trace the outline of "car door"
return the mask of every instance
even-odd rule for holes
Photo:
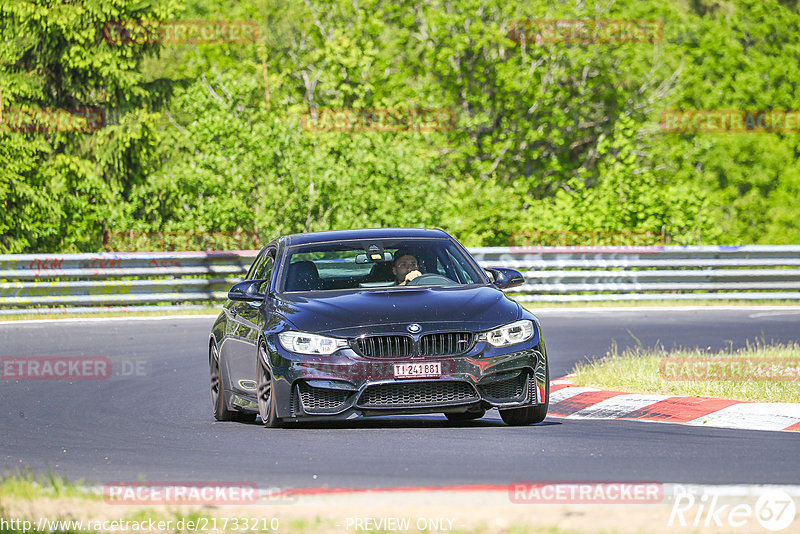
[[[220,351],[220,355],[226,362],[229,358],[229,355],[233,349],[231,348],[235,343],[241,334],[241,330],[242,322],[238,320],[238,315],[243,309],[242,302],[228,300],[223,307],[226,317],[224,337],[221,343]],[[248,271],[244,281],[253,279],[253,275],[260,265],[262,265],[267,255],[267,248],[265,247],[258,255]]]
[[[232,389],[255,395],[255,383],[253,379],[255,370],[255,362],[254,358],[257,352],[257,345],[259,334],[264,323],[264,301],[245,302],[241,301],[235,301],[228,307],[229,325],[228,341],[226,345],[226,356],[224,364],[231,379]],[[267,247],[248,274],[246,280],[254,280],[263,279],[267,280],[260,288],[260,292],[266,293],[275,267],[276,249],[273,247]]]

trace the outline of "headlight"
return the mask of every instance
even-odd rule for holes
[[[347,340],[300,332],[290,331],[286,331],[278,335],[281,345],[287,350],[295,353],[311,355],[330,355],[340,348],[347,347],[348,343]]]
[[[532,338],[534,330],[532,321],[525,319],[508,324],[484,333],[479,334],[478,341],[484,341],[496,347],[501,347],[523,342]]]

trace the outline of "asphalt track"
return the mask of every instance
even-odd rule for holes
[[[0,472],[28,466],[39,472],[48,469],[91,484],[119,481],[186,482],[254,482],[263,487],[359,487],[478,484],[505,484],[515,481],[647,481],[717,484],[761,483],[800,484],[800,458],[797,433],[746,431],[624,421],[549,419],[531,428],[503,426],[496,411],[475,422],[453,425],[440,416],[380,418],[270,430],[258,424],[220,423],[213,420],[208,389],[206,340],[213,317],[198,318],[14,323],[0,324],[0,357],[61,355],[111,358],[115,376],[102,381],[0,380]],[[800,309],[708,309],[696,310],[552,310],[540,312],[554,378],[569,372],[576,361],[605,354],[614,340],[622,347],[635,344],[672,346],[737,347],[756,340],[800,341]]]

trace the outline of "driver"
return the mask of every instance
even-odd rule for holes
[[[392,266],[392,271],[396,279],[396,285],[400,285],[405,286],[409,282],[422,274],[418,269],[418,263],[416,257],[410,253],[398,251],[395,255]]]

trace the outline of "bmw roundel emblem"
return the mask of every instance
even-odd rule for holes
[[[407,325],[407,329],[411,334],[420,332],[423,328],[419,325],[420,324],[414,323]]]

